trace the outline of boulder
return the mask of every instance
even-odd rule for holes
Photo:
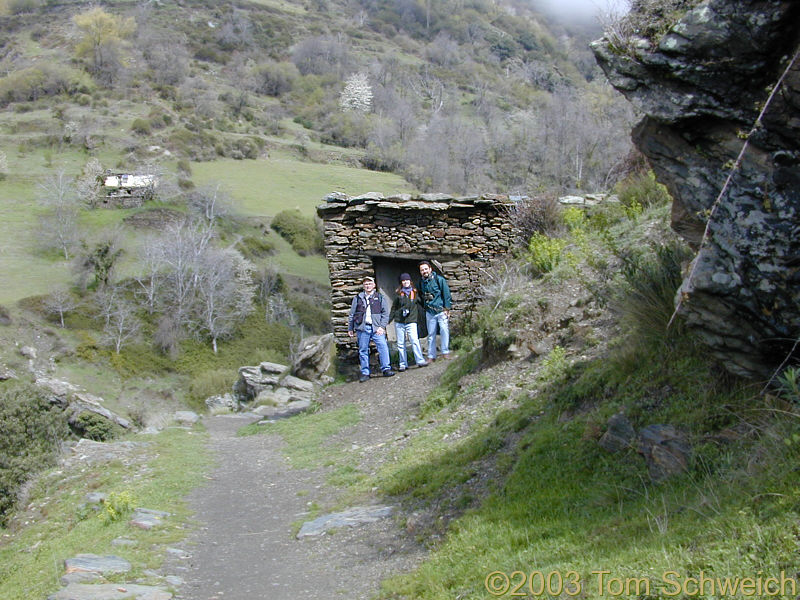
[[[672,227],[699,251],[678,293],[680,313],[725,367],[739,375],[766,379],[796,349],[792,346],[800,336],[800,154],[800,60],[787,69],[796,49],[800,2],[762,2],[758,0],[708,0],[685,10],[660,38],[635,40],[622,50],[618,40],[604,38],[591,44],[598,61],[612,84],[645,115],[633,133],[634,141],[673,196]],[[770,101],[761,119],[758,114],[782,76],[781,89]],[[735,171],[731,168],[746,143],[742,162]]]
[[[271,390],[278,384],[279,378],[278,374],[262,370],[261,365],[257,366],[244,366],[239,369],[239,377],[233,387],[233,394],[239,402],[250,402],[256,398],[260,392],[267,390]]]
[[[66,410],[68,417],[68,422],[72,425],[77,424],[80,415],[86,413],[92,413],[102,417],[126,429],[130,429],[132,426],[131,422],[107,409],[102,406],[103,399],[85,392],[80,392],[72,395]]]
[[[35,380],[35,384],[45,390],[48,394],[48,398],[51,404],[57,405],[65,409],[69,403],[70,396],[75,393],[80,391],[80,388],[66,381],[50,378],[40,377]]]
[[[301,342],[298,354],[291,367],[291,373],[299,378],[310,381],[318,381],[331,367],[334,350],[334,338],[333,333],[306,338]]]
[[[636,435],[634,428],[626,416],[622,413],[617,413],[608,419],[607,429],[599,441],[599,445],[608,451],[613,453],[625,450],[634,446]]]
[[[193,425],[200,421],[200,416],[193,411],[176,411],[173,417],[176,422],[180,424],[187,425]]]
[[[210,397],[205,400],[205,403],[209,410],[222,410],[227,409],[231,411],[237,411],[239,408],[239,402],[230,392],[229,394],[219,395]]]
[[[689,445],[682,434],[674,426],[657,424],[645,427],[639,433],[637,443],[637,451],[644,456],[651,479],[657,483],[671,476],[685,471],[688,467],[691,451]]]
[[[283,378],[280,383],[281,387],[288,388],[288,389],[306,393],[309,394],[314,392],[314,386],[312,382],[289,375]]]

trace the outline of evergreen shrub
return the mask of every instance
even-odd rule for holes
[[[313,218],[303,216],[299,210],[286,210],[278,213],[271,222],[271,227],[289,242],[297,253],[301,255],[307,255],[313,253],[321,253],[323,248],[323,241],[322,236]]]
[[[0,391],[0,480],[0,524],[4,523],[15,502],[20,486],[36,472],[55,463],[61,440],[69,435],[66,419],[63,412],[50,404],[43,391],[32,386],[21,385]]]

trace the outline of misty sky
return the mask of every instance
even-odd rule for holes
[[[608,13],[610,9],[620,13],[627,9],[628,5],[627,0],[532,0],[535,5],[545,7],[551,12],[563,19],[568,19],[573,18],[577,20],[594,19],[598,13]]]

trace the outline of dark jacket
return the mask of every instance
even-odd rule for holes
[[[445,278],[434,271],[429,278],[422,277],[420,280],[420,294],[426,310],[432,313],[439,313],[446,309],[450,309],[452,305],[449,287]]]
[[[396,290],[398,295],[393,302],[390,314],[390,321],[394,320],[395,322],[403,324],[410,323],[417,323],[419,315],[418,307],[419,305],[419,294],[416,288],[412,288],[412,293],[410,297],[400,293],[400,289]]]
[[[388,302],[380,291],[376,289],[373,295],[371,308],[372,312],[372,325],[373,329],[382,328],[386,328],[389,322],[389,309]],[[348,322],[348,331],[363,331],[366,325],[364,317],[366,310],[366,295],[362,290],[352,301]]]

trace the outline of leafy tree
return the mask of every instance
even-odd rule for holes
[[[117,71],[122,66],[123,52],[128,38],[134,33],[136,25],[132,17],[125,18],[112,15],[98,6],[73,17],[73,21],[83,35],[75,48],[77,57],[88,61],[90,72],[103,83],[112,84],[117,78]]]
[[[117,261],[124,251],[119,245],[118,233],[114,232],[93,243],[82,242],[82,253],[77,257],[76,268],[83,282],[88,275],[93,275],[95,285],[98,289],[106,287],[110,282]]]

